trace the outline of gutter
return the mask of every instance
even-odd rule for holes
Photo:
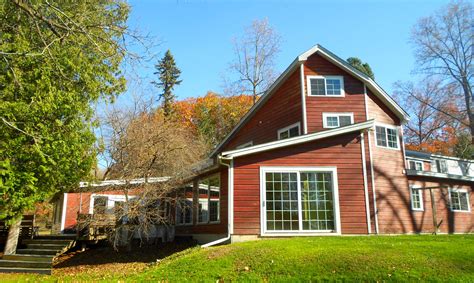
[[[227,241],[231,239],[231,237],[233,230],[233,159],[231,158],[225,158],[221,156],[218,157],[219,161],[219,164],[223,165],[227,167],[228,167],[228,210],[227,208],[228,214],[228,232],[226,237],[201,245],[201,248],[207,248]],[[228,163],[222,162],[225,160],[230,162]]]

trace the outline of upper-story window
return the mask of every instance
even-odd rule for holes
[[[466,212],[470,211],[469,194],[468,190],[450,189],[449,192],[450,206],[452,211],[466,211]]]
[[[279,130],[278,131],[278,138],[279,140],[293,137],[301,135],[300,134],[300,122],[296,123],[286,127]]]
[[[418,171],[422,171],[424,170],[424,166],[422,161],[413,160],[409,160],[409,169]]]
[[[237,149],[241,149],[246,148],[252,146],[253,146],[253,141],[251,141],[240,145],[235,148]]]
[[[323,113],[323,127],[326,128],[334,128],[346,126],[352,124],[353,124],[353,113]]]
[[[469,176],[470,166],[470,164],[466,162],[461,162],[463,161],[459,162],[459,165],[461,169],[462,174],[465,176]]]
[[[448,170],[446,160],[437,159],[436,161],[435,159],[436,171],[439,173],[448,173]]]
[[[339,97],[344,96],[344,85],[342,76],[307,76],[308,95],[313,96],[330,96]]]
[[[383,147],[395,149],[399,149],[398,134],[398,132],[397,127],[393,126],[385,126],[377,125],[376,128],[376,145],[380,147]]]

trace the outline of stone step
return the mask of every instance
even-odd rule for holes
[[[32,268],[52,268],[52,262],[31,261],[19,260],[0,260],[0,267],[13,267]]]
[[[50,244],[65,245],[63,246],[69,245],[73,242],[72,240],[68,240],[68,239],[63,240],[59,239],[60,240],[48,239],[29,239],[25,240],[22,240],[22,244],[27,244],[25,245],[32,244]]]
[[[62,250],[68,247],[68,245],[54,244],[47,244],[39,243],[41,244],[34,243],[36,244],[27,244],[27,249],[43,249],[58,250]]]
[[[61,250],[51,249],[17,249],[16,253],[19,254],[39,255],[57,255],[60,251]]]
[[[51,263],[53,261],[54,257],[55,256],[49,255],[41,255],[21,254],[14,254],[12,255],[3,255],[2,259],[7,260],[11,260],[28,261],[32,261],[47,262]]]
[[[42,235],[34,237],[34,239],[60,240],[74,240],[78,237],[77,236],[76,234],[59,234],[57,235]]]
[[[52,271],[51,268],[31,268],[13,267],[0,267],[0,273],[29,273],[46,274],[51,275]]]

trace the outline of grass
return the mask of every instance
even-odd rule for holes
[[[228,281],[358,281],[431,281],[474,282],[474,235],[413,236],[342,237],[314,237],[267,240],[242,243],[206,249],[192,248],[172,255],[155,264],[149,264],[142,268],[123,268],[119,271],[116,267],[111,270],[102,268],[100,272],[91,272],[86,268],[81,272],[70,274],[54,271],[53,276],[23,275],[0,275],[0,281],[114,281],[167,281],[171,282],[196,281],[205,282]]]

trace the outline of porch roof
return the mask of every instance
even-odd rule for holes
[[[374,120],[372,119],[367,121],[359,123],[333,129],[323,131],[315,133],[303,135],[291,138],[260,144],[253,146],[235,150],[228,151],[221,153],[220,158],[227,159],[231,159],[237,157],[253,154],[266,151],[313,141],[336,136],[358,131],[363,131],[372,128],[374,125]]]

